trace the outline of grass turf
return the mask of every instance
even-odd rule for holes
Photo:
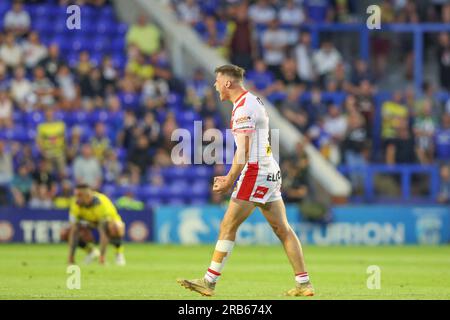
[[[125,250],[128,265],[124,267],[114,266],[111,246],[108,255],[108,265],[83,265],[84,253],[80,249],[77,256],[81,269],[81,290],[67,290],[66,256],[67,248],[63,245],[40,245],[2,244],[0,248],[0,299],[156,299],[160,300],[187,299],[397,299],[450,299],[450,246],[432,247],[405,246],[401,247],[305,247],[306,260],[311,279],[316,290],[316,296],[309,298],[292,298],[283,296],[283,292],[294,285],[292,271],[281,246],[236,246],[216,289],[216,296],[211,298],[202,297],[179,286],[174,279],[181,277],[186,278],[202,277],[208,265],[213,246],[185,246],[142,244],[127,244]],[[381,267],[381,290],[369,290],[365,284],[369,275],[365,272],[370,264]]]

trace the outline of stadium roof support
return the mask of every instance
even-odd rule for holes
[[[145,11],[155,23],[159,25],[164,34],[167,45],[170,51],[173,69],[176,75],[182,77],[192,74],[193,70],[200,67],[205,70],[210,78],[214,79],[214,70],[216,66],[229,63],[214,50],[205,45],[193,30],[179,21],[173,13],[171,9],[164,5],[165,1],[134,0],[125,2],[116,0],[115,5],[123,20],[130,22],[134,21],[135,14]],[[310,160],[311,176],[328,195],[333,199],[341,201],[351,195],[351,186],[348,180],[310,144],[304,148]],[[263,100],[270,118],[271,128],[283,128],[280,137],[280,146],[289,153],[293,153],[298,142],[302,141],[302,135],[290,122],[285,119],[267,99]],[[131,8],[134,2],[135,7]]]

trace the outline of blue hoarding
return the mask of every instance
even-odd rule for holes
[[[49,210],[11,209],[2,208],[0,211],[0,243],[11,242],[40,243],[56,243],[60,242],[60,233],[61,229],[68,225],[68,214],[66,210]],[[142,242],[153,240],[152,225],[153,219],[151,210],[141,211],[127,211],[121,210],[120,214],[126,225],[126,232],[125,241]]]
[[[441,244],[450,242],[450,212],[448,208],[441,206],[390,206],[375,205],[371,206],[340,206],[332,209],[332,222],[325,224],[312,223],[303,221],[297,206],[287,206],[287,214],[289,222],[302,241],[306,243],[321,245],[390,245],[413,244]],[[218,206],[187,207],[183,206],[164,206],[156,209],[154,228],[155,240],[161,243],[178,243],[187,244],[212,243],[216,241],[221,220],[227,208]],[[237,242],[243,244],[268,244],[279,243],[262,214],[257,208],[253,213],[241,226],[238,231]]]

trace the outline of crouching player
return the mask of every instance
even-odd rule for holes
[[[68,264],[75,264],[75,252],[77,247],[80,243],[85,244],[90,252],[87,258],[91,258],[97,255],[95,249],[91,249],[91,243],[87,241],[94,238],[85,232],[87,228],[97,228],[100,236],[100,243],[99,262],[104,265],[107,245],[110,243],[114,245],[116,249],[116,264],[122,266],[126,264],[122,242],[125,230],[125,226],[115,207],[109,198],[105,195],[95,191],[85,184],[75,186],[75,198],[71,205],[69,214],[70,224],[68,235],[69,251]]]

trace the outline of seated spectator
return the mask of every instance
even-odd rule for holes
[[[141,135],[137,140],[137,145],[131,149],[128,155],[128,159],[127,159],[131,174],[137,176],[142,177],[146,176],[147,170],[149,166],[154,162],[150,154],[148,138],[144,135]]]
[[[259,0],[254,4],[253,4],[249,7],[248,14],[252,22],[258,25],[267,25],[276,18],[276,13],[275,9],[271,6],[270,5],[268,0]]]
[[[144,203],[141,201],[135,198],[134,194],[130,191],[128,191],[122,196],[118,198],[115,202],[116,205],[118,209],[126,210],[139,211],[143,210],[144,208]]]
[[[106,127],[104,123],[102,122],[97,122],[95,125],[94,134],[90,141],[91,146],[95,157],[97,158],[100,163],[103,161],[105,153],[110,147],[111,146],[111,142],[107,134]]]
[[[75,180],[76,184],[87,184],[95,190],[99,190],[102,183],[103,177],[100,163],[94,156],[92,148],[90,144],[84,144],[81,151],[81,155],[75,158],[73,165],[73,173]]]
[[[299,102],[299,97],[302,92],[300,88],[291,88],[288,92],[287,98],[283,102],[281,106],[281,110],[283,114],[288,120],[292,122],[297,129],[304,134],[307,132],[311,123],[310,121],[308,112],[301,108]]]
[[[296,88],[303,85],[303,84],[297,73],[295,60],[292,58],[288,58],[283,61],[281,67],[279,77],[277,83],[277,90],[284,92],[292,88]]]
[[[302,23],[304,23],[306,19],[305,15],[301,6],[296,5],[295,0],[287,0],[285,4],[281,7],[278,13],[278,17],[280,24],[284,27],[289,27],[288,32],[288,41],[290,45],[294,45],[298,38],[298,29]]]
[[[58,44],[54,43],[52,43],[48,48],[48,53],[46,57],[39,63],[40,66],[44,68],[46,75],[51,81],[55,81],[56,75],[61,66],[65,64],[65,61],[60,57],[60,53]]]
[[[91,68],[88,74],[81,79],[80,84],[81,94],[83,98],[95,99],[99,99],[103,101],[103,98],[105,93],[104,89],[104,84],[101,73],[100,69],[96,68]]]
[[[431,101],[428,100],[423,107],[422,114],[418,116],[414,119],[414,135],[416,139],[417,154],[420,164],[432,164],[434,157],[434,143],[433,145],[435,131],[437,126],[432,114],[432,106]]]
[[[127,45],[134,44],[146,55],[151,55],[160,50],[160,39],[161,37],[159,29],[153,24],[151,23],[145,15],[140,15],[138,19],[138,23],[131,26],[128,31],[126,37]]]
[[[17,43],[16,43],[14,35],[12,33],[8,33],[5,37],[4,43],[0,47],[0,58],[5,64],[8,68],[10,73],[14,70],[13,69],[18,67],[22,64],[23,60],[23,50],[21,46]]]
[[[16,0],[13,3],[12,8],[8,11],[6,13],[3,20],[3,24],[5,31],[10,32],[19,37],[26,35],[30,29],[31,23],[31,19],[29,13],[23,9],[22,1]]]
[[[372,81],[372,77],[367,62],[361,59],[357,59],[354,64],[353,69],[352,67],[351,83],[355,86],[357,86],[364,80]]]
[[[196,69],[194,73],[192,81],[189,82],[186,87],[187,103],[191,105],[197,106],[201,106],[204,101],[207,94],[211,91],[210,84],[206,80],[204,72],[202,69]]]
[[[296,4],[294,0],[287,0],[285,4],[281,8],[278,14],[278,18],[281,24],[285,26],[294,27],[298,27],[305,22],[306,18],[302,8]]]
[[[45,121],[38,125],[37,129],[36,142],[40,152],[44,158],[52,162],[57,168],[59,174],[64,176],[66,163],[65,154],[65,130],[66,132],[65,122],[54,119],[54,111],[50,108],[45,109]]]
[[[51,164],[48,160],[42,159],[39,163],[37,167],[32,174],[33,181],[32,190],[32,195],[38,195],[40,191],[42,196],[42,194],[48,195],[51,198],[56,195],[57,189],[57,185],[58,179],[53,173]],[[39,191],[39,189],[46,189],[44,190]]]
[[[440,180],[439,191],[437,199],[438,204],[439,203],[446,204],[450,204],[450,169],[448,165],[443,165],[440,170]]]
[[[269,28],[263,32],[261,39],[261,44],[263,48],[263,53],[262,53],[264,61],[268,67],[268,68],[275,76],[277,79],[280,75],[280,67],[286,56],[286,51],[288,44],[288,36],[285,30],[280,28],[278,20],[274,19],[269,24]]]
[[[80,89],[74,77],[70,71],[69,67],[65,65],[61,65],[56,76],[55,81],[59,89],[60,106],[62,110],[71,111],[78,109],[81,103],[80,96]]]
[[[8,201],[8,189],[9,185],[13,178],[13,158],[10,152],[6,148],[4,141],[0,140],[0,205],[7,205]]]
[[[374,121],[375,113],[375,89],[369,80],[362,80],[359,85],[355,90],[355,94],[358,110],[364,117],[366,126],[369,136],[372,136],[373,130]],[[395,99],[401,99],[399,96]],[[388,110],[391,106],[387,107]]]
[[[25,77],[25,70],[23,67],[19,67],[14,70],[14,77],[11,81],[11,86],[10,90],[11,96],[16,104],[20,109],[24,111],[28,109],[27,106],[28,100],[32,94],[32,85],[30,81]]]
[[[136,57],[132,59],[130,59],[126,67],[127,72],[128,72],[132,75],[133,75],[142,80],[152,79],[153,78],[155,74],[155,70],[151,63],[150,62],[141,52],[137,53]]]
[[[436,130],[434,142],[436,159],[441,163],[446,164],[450,164],[450,114],[444,113],[442,117],[441,123],[440,127]]]
[[[322,93],[320,89],[321,88],[314,86],[311,91],[311,96],[310,100],[306,102],[304,108],[307,112],[309,115],[310,119],[310,123],[315,123],[318,119],[322,117],[327,113],[328,109],[326,104],[322,97]]]
[[[11,100],[9,97],[8,93],[4,91],[0,91],[0,131],[1,129],[12,128],[13,126],[13,105]]]
[[[27,165],[21,165],[18,169],[17,174],[15,174],[11,184],[11,193],[13,197],[13,201],[15,206],[20,207],[26,207],[31,197],[31,193],[33,181]]]
[[[33,109],[38,109],[51,108],[55,106],[55,98],[57,90],[56,90],[55,86],[50,79],[46,77],[45,70],[41,67],[37,66],[34,70],[34,78],[32,84],[32,97],[29,98],[33,103]]]
[[[382,104],[381,109],[382,122],[381,135],[385,145],[392,139],[396,139],[397,135],[398,128],[405,123],[407,123],[409,114],[407,108],[402,102],[403,95],[400,91],[396,91],[393,95],[392,100],[387,101]]]
[[[133,132],[137,125],[137,121],[136,116],[132,111],[128,110],[129,111],[125,111],[122,128],[118,135],[118,146],[124,148],[128,151],[134,146],[136,139],[134,139]]]
[[[47,57],[47,48],[40,41],[38,33],[33,31],[28,35],[28,39],[23,45],[23,55],[24,61],[26,68],[31,69],[33,68],[41,62]]]
[[[391,165],[396,164],[404,164],[415,163],[417,158],[415,144],[415,142],[409,130],[407,122],[404,121],[399,125],[397,137],[391,140],[387,143],[385,155],[386,159],[386,163]]]
[[[32,209],[49,209],[53,208],[52,197],[45,185],[39,185],[35,193],[34,191],[32,194],[31,199],[29,203],[29,207]]]
[[[309,159],[304,151],[301,152],[297,151],[298,152],[294,161],[288,159],[283,168],[284,175],[282,180],[283,182],[283,188],[285,196],[286,202],[291,203],[301,204],[308,195],[309,191],[308,185],[309,165]],[[303,147],[297,147],[297,150],[302,149],[303,151]]]
[[[344,162],[350,170],[350,179],[354,190],[358,194],[362,187],[364,172],[360,170],[367,165],[369,158],[369,147],[368,134],[364,122],[364,117],[356,110],[348,114],[347,127],[344,139],[342,142],[341,146]]]
[[[67,161],[68,164],[71,165],[76,157],[81,151],[82,142],[82,128],[79,126],[73,126],[71,130],[70,135],[69,141],[67,144],[65,152]]]
[[[56,196],[53,200],[53,207],[56,209],[69,209],[71,204],[73,200],[73,188],[72,183],[68,180],[64,180],[61,184],[61,190]]]
[[[299,41],[294,50],[294,55],[296,60],[297,72],[298,75],[301,80],[309,85],[311,85],[315,78],[315,69],[313,57],[314,53],[311,44],[311,34],[306,31],[302,31],[299,38]]]
[[[336,144],[339,144],[344,140],[347,129],[347,119],[342,113],[341,108],[334,104],[330,104],[328,108],[328,112],[324,119],[324,129],[330,136]]]
[[[101,68],[101,75],[104,82],[104,84],[106,92],[109,92],[110,89],[112,93],[116,88],[119,75],[119,71],[114,64],[112,58],[109,56],[104,56],[102,60]]]
[[[323,157],[335,165],[339,164],[340,160],[340,155],[338,146],[334,141],[330,135],[324,128],[324,117],[319,117],[315,123],[308,129],[307,133],[307,137],[312,143],[319,151]]]
[[[204,18],[205,32],[202,34],[204,42],[208,44],[211,47],[216,49],[219,54],[223,57],[228,57],[228,52],[226,46],[225,46],[228,39],[228,35],[226,30],[219,29],[218,22],[216,18],[212,15],[209,15]]]
[[[181,20],[182,21],[189,24],[193,26],[198,22],[201,21],[201,13],[199,5],[197,1],[198,0],[185,0],[180,2],[179,2],[176,8]]]
[[[342,61],[342,57],[338,50],[334,47],[333,43],[329,40],[324,40],[321,45],[320,49],[315,52],[313,58],[314,66],[317,71],[318,77],[319,75],[319,80],[322,86],[325,84],[325,80],[326,76],[332,73],[340,62]]]
[[[143,130],[143,134],[148,138],[150,146],[158,144],[158,140],[160,135],[160,129],[161,131],[160,125],[157,121],[153,112],[147,112],[144,117],[143,121],[141,125]]]
[[[80,80],[86,77],[87,77],[94,66],[90,59],[90,55],[88,51],[81,51],[79,54],[78,60],[77,64],[75,68],[77,74]]]
[[[269,95],[273,90],[272,84],[274,84],[275,78],[272,72],[267,69],[267,65],[265,63],[262,59],[257,59],[254,63],[254,70],[249,70],[246,74],[247,84],[250,88],[259,92],[265,96]]]
[[[113,149],[110,149],[105,151],[105,160],[103,163],[103,167],[105,182],[112,183],[117,183],[122,172],[122,165],[119,161],[117,152]]]

